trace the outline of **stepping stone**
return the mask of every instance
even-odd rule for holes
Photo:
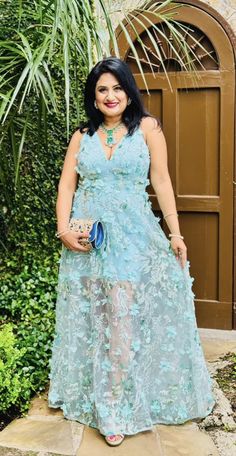
[[[157,436],[155,432],[151,430],[141,432],[134,435],[126,435],[124,440],[121,445],[114,447],[108,445],[105,441],[104,437],[97,429],[93,429],[85,425],[81,444],[79,450],[77,451],[76,456],[127,456],[135,454],[135,456],[162,456],[160,445]]]
[[[10,423],[0,434],[0,452],[2,447],[13,448],[25,451],[33,451],[57,454],[68,456],[74,456],[80,445],[84,426],[77,422],[68,420],[58,416],[37,416],[36,415],[23,418],[17,419]]]
[[[63,411],[59,408],[52,408],[48,407],[47,392],[46,390],[45,392],[38,395],[36,394],[34,398],[31,401],[30,408],[27,414],[27,416],[33,416],[35,415],[40,416],[38,415],[47,416],[58,416],[63,417]]]
[[[105,442],[104,437],[100,434],[98,430],[85,426],[82,441],[79,449],[75,456],[126,456],[132,454],[136,456],[220,456],[217,449],[212,440],[209,436],[199,430],[197,424],[190,421],[182,425],[154,425],[153,430],[140,432],[134,435],[126,436],[121,445],[116,447],[111,447]]]
[[[236,330],[231,331],[217,330],[211,330],[200,328],[199,331],[200,338],[202,345],[204,354],[207,361],[210,362],[217,360],[219,357],[224,356],[227,352],[235,353],[236,349]]]
[[[156,431],[159,435],[161,443],[162,451],[163,456],[220,456],[218,451],[212,439],[205,432],[201,432],[198,428],[197,424],[190,421],[184,424],[174,425],[155,425]]]
[[[15,449],[9,448],[1,448],[0,446],[0,456],[42,456],[42,453],[41,455],[37,452],[25,452],[25,451],[23,452],[14,448]],[[49,455],[52,456],[54,455]]]

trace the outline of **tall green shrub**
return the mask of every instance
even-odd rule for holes
[[[31,260],[31,264],[24,264],[22,268],[21,272],[14,274],[14,259],[12,259],[9,265],[9,272],[5,273],[3,282],[0,288],[0,306],[2,310],[2,324],[10,322],[14,325],[14,330],[17,336],[17,347],[24,349],[24,356],[19,366],[26,372],[30,380],[32,391],[39,391],[45,386],[48,380],[48,363],[51,353],[51,344],[54,331],[55,315],[55,306],[57,277],[58,255],[57,253],[47,258],[42,256],[41,258]]]
[[[14,406],[19,408],[22,412],[28,404],[29,398],[30,398],[31,384],[27,370],[28,369],[22,366],[22,361],[26,352],[25,348],[18,349],[13,331],[13,325],[8,322],[0,331],[0,411],[4,412],[8,411],[10,407]]]

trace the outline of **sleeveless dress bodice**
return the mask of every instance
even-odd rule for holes
[[[150,160],[149,150],[140,127],[131,136],[125,135],[117,145],[110,160],[106,158],[98,133],[92,135],[84,134],[77,155],[76,170],[80,176],[74,196],[70,216],[74,218],[91,218],[101,220],[105,226],[106,242],[102,248],[85,253],[72,251],[63,246],[60,261],[56,310],[56,325],[52,351],[48,402],[50,407],[61,407],[65,417],[96,428],[105,436],[108,432],[130,434],[150,429],[156,424],[178,424],[194,418],[204,417],[210,413],[215,403],[212,391],[212,381],[208,372],[197,328],[189,260],[183,269],[176,259],[166,236],[153,212],[147,191]]]
[[[142,256],[147,247],[151,250],[156,242],[166,250],[169,249],[170,243],[159,225],[159,218],[155,217],[151,209],[151,204],[146,188],[150,183],[148,176],[150,162],[149,151],[140,128],[131,136],[124,136],[116,147],[110,160],[106,158],[100,139],[96,132],[91,138],[87,133],[82,136],[80,151],[75,155],[78,159],[76,169],[79,174],[79,184],[74,196],[71,217],[76,218],[84,218],[88,217],[101,220],[106,228],[106,246],[99,252],[93,251],[89,254],[94,257],[94,268],[96,265],[96,273],[105,278],[139,280],[140,270],[140,260],[143,261]],[[85,268],[84,253],[81,260]],[[88,258],[90,268],[91,258]],[[174,255],[169,250],[169,255]],[[100,261],[101,257],[105,260]]]

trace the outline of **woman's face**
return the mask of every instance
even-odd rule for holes
[[[122,115],[127,106],[128,97],[126,93],[121,86],[116,78],[113,74],[108,72],[109,73],[103,73],[98,80],[95,89],[95,98],[97,105],[98,109],[104,114],[104,117],[118,117]]]

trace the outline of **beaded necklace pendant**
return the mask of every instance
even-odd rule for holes
[[[107,132],[107,136],[105,144],[110,147],[111,147],[117,143],[117,141],[115,140],[113,135],[114,129],[108,129]]]
[[[124,125],[122,121],[121,123],[118,124],[118,125],[111,129],[107,129],[103,123],[99,126],[99,130],[100,128],[105,134],[106,132],[107,137],[106,138],[105,145],[109,146],[110,148],[117,143],[117,142],[114,137],[114,132],[118,131],[119,129],[123,128]]]

